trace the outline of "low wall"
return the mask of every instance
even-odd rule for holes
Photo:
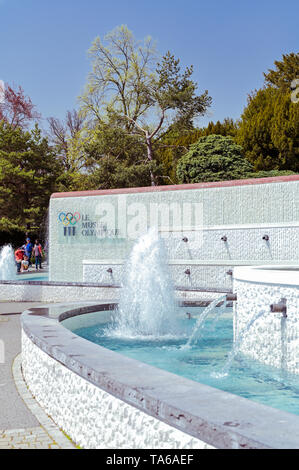
[[[239,267],[234,269],[233,291],[237,294],[237,302],[234,308],[234,329],[235,341],[242,337],[239,348],[241,352],[264,364],[298,374],[299,369],[299,268],[284,266],[276,267],[262,266],[258,267]],[[272,312],[270,306],[280,302],[281,299],[286,299],[286,305],[287,309],[286,316],[281,312]],[[246,330],[251,323],[250,329]]]
[[[120,286],[116,284],[100,283],[78,283],[35,281],[0,281],[0,299],[6,301],[13,301],[24,302],[29,301],[61,303],[63,301],[68,302],[75,301],[79,302],[86,301],[118,300],[120,295]],[[210,289],[206,288],[199,289],[197,288],[193,289],[191,285],[189,288],[183,287],[177,287],[175,291],[177,299],[210,301],[216,299],[222,293],[229,293],[232,289]]]
[[[170,260],[168,263],[169,269],[169,273],[172,279],[174,285],[179,286],[183,289],[186,288],[203,289],[214,289],[227,291],[232,289],[232,266],[230,262],[226,262],[211,264],[203,264],[199,265],[197,260]],[[83,260],[83,281],[88,283],[92,282],[96,282],[100,284],[112,284],[121,285],[123,281],[125,269],[125,263],[121,260],[105,260],[101,261],[97,260]]]
[[[109,303],[100,304],[90,303],[79,305],[61,304],[30,309],[22,314],[22,368],[26,383],[38,402],[53,419],[76,443],[85,448],[138,449],[184,449],[221,448],[225,449],[258,448],[298,448],[299,436],[299,417],[289,413],[285,413],[164,371],[106,349],[77,336],[61,325],[60,321],[76,315],[83,315],[91,311],[101,311],[100,315],[109,316]]]

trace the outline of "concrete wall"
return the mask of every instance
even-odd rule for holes
[[[235,266],[266,264],[292,264],[298,262],[299,224],[299,175],[286,177],[257,179],[227,182],[104,191],[57,193],[52,196],[50,203],[50,280],[63,281],[101,280],[107,278],[107,270],[113,260],[118,260],[120,265],[127,257],[138,235],[154,224],[158,226],[165,243],[175,283],[185,286],[203,287],[231,288],[231,277],[226,273]],[[117,283],[121,278],[121,268],[116,268],[115,273]],[[100,262],[86,266],[82,262],[93,260]],[[185,269],[190,269],[191,277],[184,274]],[[269,240],[263,240],[263,235],[269,235]],[[228,241],[220,240],[225,235]],[[188,242],[181,241],[187,236]],[[160,209],[161,218],[157,219]]]

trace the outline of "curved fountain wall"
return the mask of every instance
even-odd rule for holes
[[[240,351],[245,354],[262,363],[293,373],[299,374],[299,267],[282,266],[239,267],[234,269],[234,291],[237,295],[237,302],[234,306],[234,335],[236,340],[240,334],[246,330],[246,326],[255,317],[261,314],[246,333],[240,344]],[[285,303],[286,311],[281,308]]]
[[[60,324],[62,320],[75,318],[90,312],[100,311],[104,323],[109,317],[109,303],[90,303],[73,306],[62,304],[32,308],[22,314],[22,370],[28,386],[36,399],[57,424],[79,445],[86,448],[133,449],[186,449],[221,448],[225,449],[248,448],[287,448],[298,448],[299,435],[298,416],[283,412],[178,376],[110,351],[75,335]]]

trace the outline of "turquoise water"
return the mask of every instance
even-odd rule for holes
[[[72,329],[77,335],[111,350],[184,377],[249,399],[282,410],[299,415],[299,377],[280,370],[262,365],[239,354],[235,356],[230,368],[226,370],[228,358],[233,346],[233,322],[231,309],[226,309],[224,314],[219,318],[215,316],[217,308],[205,322],[196,341],[187,349],[186,344],[192,332],[199,314],[203,311],[203,308],[185,308],[180,308],[179,335],[161,338],[155,337],[150,338],[142,337],[132,338],[116,337],[107,332],[108,324],[99,324],[92,326]],[[192,317],[189,321],[185,313],[190,312]]]
[[[32,272],[33,273],[20,274],[16,274],[14,280],[21,281],[48,281],[48,273],[44,273]]]

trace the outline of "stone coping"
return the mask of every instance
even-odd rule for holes
[[[82,197],[120,194],[142,193],[151,192],[172,191],[183,190],[204,189],[215,188],[221,188],[237,186],[254,185],[274,183],[279,183],[299,181],[299,174],[295,175],[290,175],[274,177],[255,178],[225,181],[188,184],[153,186],[145,187],[127,188],[100,190],[76,191],[53,193],[50,198]]]
[[[299,416],[274,409],[217,389],[187,379],[121,355],[79,337],[59,323],[64,319],[74,316],[102,310],[104,315],[115,305],[108,301],[99,303],[65,304],[47,305],[27,310],[20,316],[23,330],[30,340],[47,354],[81,377],[117,398],[168,424],[217,448],[226,449],[238,448],[281,449],[299,448]]]
[[[49,281],[19,281],[11,280],[13,281],[5,280],[1,280],[0,284],[9,285],[24,285],[57,287],[61,286],[66,287],[81,287],[104,288],[119,289],[123,287],[119,284],[99,283],[81,282],[71,282]],[[199,287],[175,286],[176,291],[194,292],[213,293],[230,293],[233,291],[231,289],[219,288],[220,289],[215,288]]]
[[[269,284],[293,286],[299,287],[299,264],[295,265],[273,265],[238,267],[234,267],[233,278],[240,281],[244,281],[265,284]]]
[[[184,259],[174,259],[167,262],[168,266],[190,265],[198,267],[217,266],[255,266],[262,262],[263,263],[263,267],[267,265],[271,270],[275,265],[278,269],[281,265],[281,260],[247,260],[224,259],[212,260]],[[126,264],[126,259],[116,259],[112,260],[108,259],[103,259],[101,260],[83,260],[81,264],[85,266],[96,265],[103,266],[110,265],[114,265],[118,266]],[[288,261],[284,260],[285,266],[294,267],[299,266],[299,261],[292,260]]]

